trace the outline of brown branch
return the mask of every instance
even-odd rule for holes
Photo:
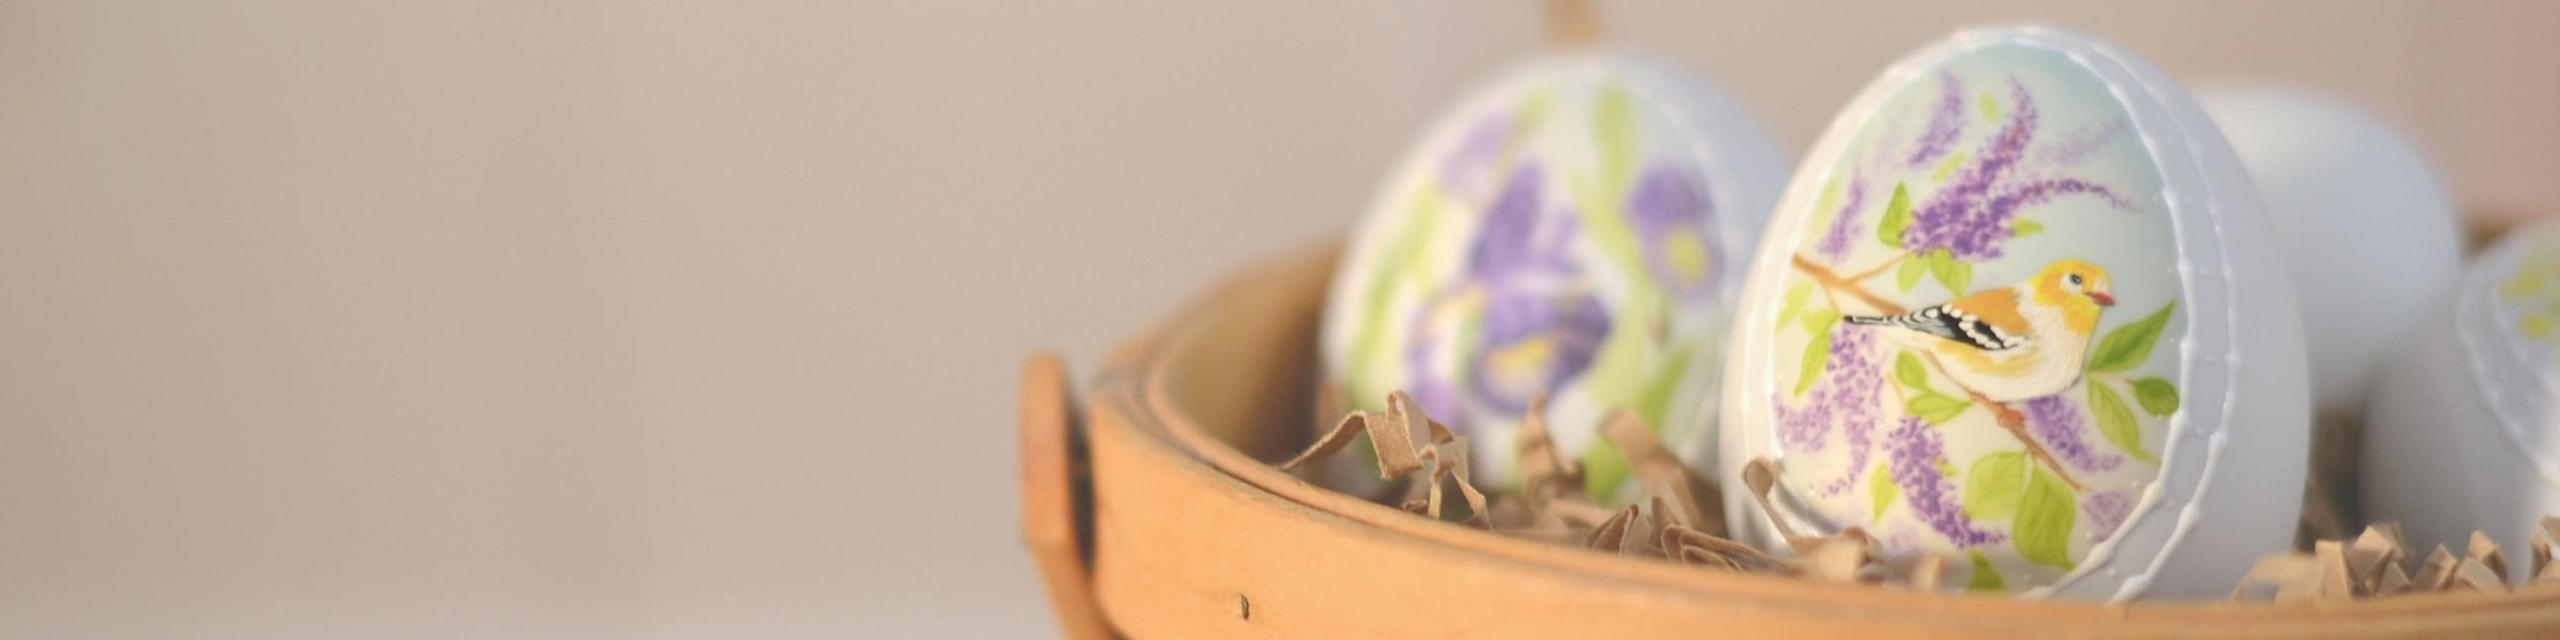
[[[1907,312],[1903,307],[1868,291],[1854,280],[1843,277],[1829,269],[1814,263],[1800,255],[1793,255],[1791,260],[1794,267],[1804,272],[1827,290],[1844,291],[1886,315],[1900,315]]]
[[[2024,444],[2030,454],[2050,469],[2077,493],[2086,493],[2086,487],[2069,473],[2058,458],[2025,431],[2025,417],[2015,409],[1989,399],[1978,392],[1966,389],[1973,399],[1994,411],[1997,424]]]
[[[1845,277],[1844,279],[1851,282],[1860,282],[1879,274],[1888,269],[1911,257],[1912,253],[1906,250],[1898,253],[1893,257],[1886,260],[1874,267]]]

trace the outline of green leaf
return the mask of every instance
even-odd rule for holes
[[[1788,291],[1776,321],[1780,326],[1797,319],[1802,312],[1813,290],[1814,284],[1810,282],[1804,282],[1798,284]]]
[[[1638,128],[1630,98],[1624,87],[1612,82],[1602,87],[1596,97],[1591,117],[1594,141],[1598,148],[1603,184],[1611,191],[1621,191],[1629,184],[1638,149]]]
[[[1800,318],[1802,327],[1810,334],[1819,335],[1827,335],[1840,319],[1840,314],[1835,310],[1827,308],[1807,310]]]
[[[1359,330],[1346,360],[1352,364],[1344,381],[1345,391],[1354,409],[1373,410],[1386,394],[1371,378],[1369,372],[1383,357],[1382,352],[1389,347],[1385,344],[1392,296],[1405,277],[1429,277],[1413,267],[1421,255],[1420,245],[1432,237],[1439,209],[1433,189],[1417,188],[1405,196],[1404,225],[1394,233],[1392,247],[1373,272],[1361,294]]]
[[[1960,296],[1968,293],[1972,272],[1972,264],[1956,259],[1948,249],[1936,249],[1928,253],[1929,270],[1941,285],[1954,295]]]
[[[1582,172],[1559,172],[1571,196],[1582,236],[1598,248],[1601,257],[1614,263],[1624,273],[1644,273],[1645,265],[1641,240],[1623,213],[1621,193],[1608,191],[1596,182],[1602,177]],[[1638,398],[1649,383],[1656,355],[1651,331],[1611,331],[1601,343],[1600,348],[1578,384],[1594,400],[1610,406],[1628,406]],[[1639,286],[1620,302],[1615,318],[1658,318],[1668,303],[1662,292]],[[1384,390],[1372,394],[1383,397]]]
[[[2012,528],[2013,542],[2023,558],[2031,562],[2071,570],[2075,564],[2069,556],[2071,535],[2076,522],[2078,508],[2074,492],[2049,470],[2036,465],[2021,498]]]
[[[2007,451],[1987,454],[1977,459],[1966,476],[1963,499],[1963,511],[1977,520],[1997,521],[2009,518],[2017,513],[2027,482],[2027,455],[2021,451]]]
[[[1942,183],[1964,163],[1969,157],[1969,151],[1959,151],[1951,155],[1932,172],[1931,177],[1933,183]]]
[[[1897,270],[1896,281],[1901,292],[1908,293],[1919,282],[1922,276],[1927,270],[1927,264],[1922,260],[1903,258]]]
[[[1926,253],[1920,253],[1920,261],[1925,261],[1931,276],[1938,276],[1938,287],[1946,287],[1947,294],[1966,294],[1966,290],[1974,286],[1974,264],[1956,259],[1956,254],[1943,248],[1932,248]]]
[[[1530,90],[1521,100],[1512,128],[1515,132],[1535,130],[1544,123],[1546,117],[1552,110],[1551,106],[1556,100],[1557,88],[1551,84],[1541,84]]]
[[[1808,342],[1800,364],[1799,377],[1793,390],[1793,395],[1800,396],[1804,395],[1814,383],[1828,364],[1832,339],[1826,325],[1825,330],[1815,333],[1813,339]]]
[[[1968,592],[1983,593],[2000,593],[2006,591],[2005,584],[1987,558],[1980,551],[1968,551],[1972,568],[1972,576],[1967,587]]]
[[[1603,177],[1572,171],[1560,171],[1571,196],[1582,236],[1598,247],[1600,255],[1614,262],[1627,273],[1646,273],[1647,264],[1643,248],[1647,240],[1638,235],[1623,210],[1623,189],[1614,190],[1596,182]],[[1637,292],[1648,292],[1651,288],[1637,287]],[[1649,317],[1640,315],[1622,315],[1618,317]],[[1643,297],[1660,298],[1658,294]]]
[[[2177,411],[2180,405],[2180,397],[2175,385],[2159,377],[2146,377],[2133,381],[2133,388],[2137,401],[2144,410],[2152,415],[2165,417]]]
[[[1899,488],[1888,472],[1888,465],[1879,463],[1870,475],[1869,482],[1873,515],[1870,522],[1880,522],[1883,514],[1899,496]]]
[[[2122,398],[2109,384],[2090,378],[2084,383],[2088,390],[2088,402],[2098,429],[2105,438],[2129,455],[2146,462],[2157,464],[2158,460],[2142,447],[2142,437],[2138,420]]]
[[[2040,223],[2031,220],[2021,219],[2014,219],[2011,225],[2013,238],[2023,237],[2044,231],[2044,226]]]
[[[1971,407],[1971,402],[1936,393],[1921,393],[1910,398],[1906,405],[1906,411],[1932,424],[1943,425]]]
[[[1837,215],[1842,204],[1844,176],[1835,173],[1826,184],[1812,212],[1813,217],[1804,228],[1827,228]]]
[[[1998,123],[2001,117],[2002,110],[1998,102],[1991,93],[1986,91],[1979,95],[1978,106],[1980,113],[1986,122]]]
[[[1910,223],[1909,202],[1905,185],[1898,182],[1877,228],[1879,241],[1890,247],[1901,247],[1903,243],[1903,236]]]
[[[2092,371],[2120,372],[2139,366],[2148,358],[2162,334],[2171,313],[2176,308],[2176,301],[2172,300],[2157,311],[2142,319],[2116,328],[2101,339],[2094,349],[2087,368]]]
[[[1581,458],[1585,481],[1584,491],[1586,496],[1601,504],[1615,504],[1615,496],[1631,472],[1631,464],[1615,448],[1604,439],[1595,439],[1587,445]]]
[[[1646,424],[1658,432],[1668,424],[1667,415],[1673,400],[1678,397],[1683,387],[1695,383],[1685,375],[1698,345],[1694,342],[1684,341],[1668,349],[1660,363],[1653,368],[1650,380],[1641,387],[1635,400],[1631,404],[1638,415],[1646,420]]]
[[[1920,360],[1909,351],[1900,351],[1896,357],[1895,366],[1896,379],[1909,388],[1921,391],[1928,391],[1928,381],[1927,374]]]

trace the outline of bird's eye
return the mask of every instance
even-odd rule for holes
[[[2066,277],[2069,284],[2077,286],[2083,284],[2083,280],[2081,276],[2077,274],[2071,274]]]

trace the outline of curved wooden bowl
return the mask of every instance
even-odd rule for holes
[[[1055,359],[1035,359],[1025,381],[1025,525],[1071,636],[1154,638],[1656,637],[1871,638],[1972,637],[2395,638],[2560,637],[2560,590],[2542,589],[2519,595],[2444,594],[2339,604],[2150,603],[2130,605],[1945,596],[1721,573],[1528,541],[1421,518],[1313,485],[1269,466],[1293,452],[1309,434],[1316,325],[1335,256],[1325,251],[1248,272],[1116,352],[1097,377],[1088,416],[1081,428]]]

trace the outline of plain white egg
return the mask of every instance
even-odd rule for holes
[[[2362,411],[2374,371],[2383,355],[2442,302],[2457,280],[2461,263],[2460,225],[2449,196],[2418,149],[2383,122],[2342,101],[2307,92],[2271,87],[2230,86],[2201,89],[2196,95],[2251,174],[2278,230],[2276,245],[2284,252],[2301,300],[2315,400],[2322,413],[2343,417]]]
[[[2401,522],[2408,543],[2421,550],[2441,544],[2460,552],[2474,529],[2488,534],[2508,553],[2510,576],[2528,571],[2526,547],[2542,516],[2560,514],[2560,223],[2547,222],[2512,232],[2466,267],[2449,304],[2428,305],[2430,315],[2409,337],[2394,344],[2375,384],[2363,440],[2361,491],[2366,519]]]

